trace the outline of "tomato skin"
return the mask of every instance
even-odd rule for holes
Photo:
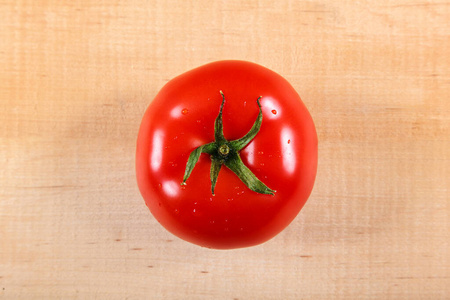
[[[219,61],[202,66],[187,72],[169,81],[158,93],[145,112],[138,135],[136,157],[136,170],[138,186],[146,204],[154,216],[168,231],[185,240],[209,248],[228,249],[252,246],[265,242],[280,232],[292,222],[306,202],[312,190],[316,174],[318,145],[316,130],[312,118],[295,90],[284,78],[269,69],[253,63],[241,61]],[[259,112],[256,100],[260,95],[263,115],[261,128],[257,135],[240,153],[242,161],[259,179],[276,192],[274,196],[259,194],[250,190],[234,173],[224,166],[220,170],[214,196],[211,192],[210,175],[211,161],[207,154],[202,154],[185,186],[181,184],[189,155],[196,147],[214,141],[214,124],[222,100],[220,90],[224,93],[226,101],[223,110],[223,129],[225,137],[229,140],[241,138],[249,131]]]

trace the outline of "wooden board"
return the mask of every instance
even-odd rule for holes
[[[450,2],[411,0],[388,1],[81,1],[0,1],[0,299],[412,299],[450,299]],[[315,120],[320,143],[318,178],[311,198],[295,221],[281,234],[261,246],[231,251],[208,250],[184,242],[166,232],[149,213],[137,189],[134,172],[135,139],[143,112],[157,92],[170,78],[199,65],[221,59],[243,59],[261,64],[283,75],[298,91]]]

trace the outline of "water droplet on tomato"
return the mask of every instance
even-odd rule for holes
[[[182,114],[185,115],[188,113],[188,109],[187,108],[183,108],[185,109],[182,109]]]
[[[290,139],[286,142],[289,144],[290,144],[291,140]]]
[[[271,111],[275,116],[277,113],[277,111],[275,109]]]
[[[178,209],[174,209],[174,213],[177,214],[179,214],[179,210]]]

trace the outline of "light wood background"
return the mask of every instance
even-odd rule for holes
[[[84,1],[18,0],[0,2],[0,298],[11,299],[379,299],[450,299],[450,3],[445,1],[408,0],[392,1],[210,1]],[[253,248],[229,251],[208,250],[184,242],[165,231],[149,213],[137,189],[134,171],[135,140],[142,115],[157,91],[171,78],[194,67],[219,59],[243,59],[261,64],[281,74],[297,89],[315,120],[319,138],[319,169],[314,191],[301,213],[287,229],[271,241]]]

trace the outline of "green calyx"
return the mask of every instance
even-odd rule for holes
[[[258,133],[262,122],[262,113],[261,106],[259,101],[261,96],[256,100],[259,107],[259,113],[257,118],[249,132],[243,137],[239,139],[230,141],[226,140],[223,133],[222,112],[225,101],[225,97],[221,90],[222,102],[218,116],[215,121],[214,129],[215,141],[201,146],[193,150],[189,156],[184,175],[182,185],[185,185],[194,167],[198,161],[201,153],[209,154],[211,159],[211,169],[210,173],[211,189],[213,196],[220,168],[224,165],[236,174],[240,179],[249,189],[258,193],[274,195],[275,191],[269,188],[256,177],[244,164],[239,155],[239,151],[249,144]]]

